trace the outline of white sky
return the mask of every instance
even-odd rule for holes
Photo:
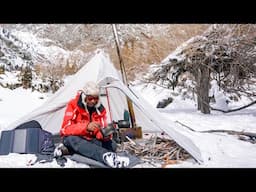
[[[222,133],[194,133],[189,136],[201,150],[204,161],[205,161],[203,165],[199,165],[192,160],[185,161],[175,165],[170,165],[167,167],[236,167],[256,167],[256,145],[249,142],[241,141],[235,136]],[[195,103],[190,100],[183,100],[177,97],[172,104],[163,109],[160,110],[167,120],[167,124],[169,120],[174,121],[178,121],[196,130],[204,130],[221,129],[252,132],[256,132],[255,123],[256,125],[256,106],[252,106],[246,109],[232,113],[224,114],[220,112],[212,111],[210,115],[202,114],[196,110]],[[0,131],[4,129],[6,126],[37,107],[43,104],[50,95],[34,92],[20,88],[13,90],[14,91],[0,87]],[[29,154],[13,154],[15,153],[4,156],[0,156],[0,167],[29,167],[26,165],[29,160],[34,160],[36,156]],[[137,86],[137,88],[149,103],[156,107],[157,102],[168,95],[168,90],[152,89],[152,87],[145,89],[141,89],[141,86]],[[65,167],[88,167],[87,165],[78,163],[68,160],[68,161]],[[51,163],[39,164],[34,165],[33,167],[60,167],[55,161]],[[138,167],[151,167],[148,165],[141,165]],[[182,129],[188,129],[181,126],[177,124]],[[239,103],[236,104],[238,107]]]

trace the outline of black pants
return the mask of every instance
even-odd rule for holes
[[[73,153],[77,153],[84,156],[95,160],[100,162],[104,163],[103,158],[103,154],[107,152],[115,152],[117,147],[116,143],[112,140],[106,141],[100,141],[96,139],[90,140],[90,141],[85,139],[85,138],[78,136],[67,136],[63,138],[63,144],[68,148],[69,152]]]

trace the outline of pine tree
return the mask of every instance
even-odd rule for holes
[[[23,69],[22,67],[21,74],[22,87],[26,89],[31,88],[32,82],[32,71],[31,67],[27,66],[26,65]]]

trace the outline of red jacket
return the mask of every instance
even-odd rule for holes
[[[60,131],[60,135],[63,136],[69,136],[71,135],[82,136],[89,140],[90,140],[96,137],[97,132],[92,133],[87,131],[87,126],[90,122],[94,121],[100,123],[101,127],[106,127],[107,125],[107,119],[106,110],[104,106],[100,103],[97,104],[95,108],[96,109],[93,113],[92,111],[91,120],[90,119],[90,115],[85,105],[83,104],[82,99],[81,92],[78,92],[75,98],[69,101],[67,105],[63,120],[62,127]]]

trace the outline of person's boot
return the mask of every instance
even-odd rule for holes
[[[123,168],[128,167],[130,162],[128,157],[120,156],[119,157],[116,153],[112,152],[108,152],[103,154],[103,159],[105,163],[109,166],[113,168]]]

